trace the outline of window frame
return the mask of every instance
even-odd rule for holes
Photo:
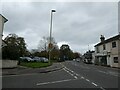
[[[106,50],[106,46],[107,45],[103,44],[103,50]]]
[[[97,45],[96,50],[96,52],[99,53],[100,51],[99,52],[99,47]]]
[[[113,48],[117,47],[116,41],[112,42],[112,48]]]
[[[118,63],[118,57],[113,57],[114,63]],[[116,58],[116,59],[115,60],[115,58]]]

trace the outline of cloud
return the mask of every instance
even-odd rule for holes
[[[88,50],[88,45],[90,45],[90,47],[89,48],[93,50],[94,49],[94,45],[98,43],[99,42],[99,38],[102,33],[107,38],[117,34],[118,32],[118,16],[117,18],[118,12],[118,4],[114,2],[4,2],[3,5],[2,9],[2,13],[8,20],[9,21],[5,24],[4,33],[4,38],[7,34],[11,33],[15,33],[19,35],[19,36],[23,36],[25,39],[29,49],[36,48],[37,48],[38,43],[43,36],[49,36],[50,16],[50,11],[51,9],[55,9],[56,11],[57,12],[53,14],[53,22],[52,35],[55,39],[59,46],[65,43],[69,44],[73,51],[86,52],[84,51]]]

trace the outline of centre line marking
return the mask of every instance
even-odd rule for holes
[[[75,76],[73,77],[77,79],[77,77]]]
[[[79,74],[75,74],[78,76],[79,76]]]
[[[80,77],[83,79],[84,79],[84,77]]]
[[[92,82],[93,85],[98,86],[98,85]]]
[[[102,87],[99,87],[103,90],[106,90]]]
[[[73,74],[68,71],[64,68],[63,67],[64,71],[65,71],[71,75],[71,76],[75,76]]]
[[[80,75],[71,70],[66,67],[63,69],[66,69],[66,71],[72,73],[77,76],[78,76]]]
[[[86,81],[90,82],[90,80],[86,79]]]

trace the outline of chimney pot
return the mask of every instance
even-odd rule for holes
[[[102,34],[100,38],[100,39],[102,43],[105,39],[105,38]]]

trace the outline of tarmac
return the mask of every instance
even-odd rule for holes
[[[64,67],[59,63],[53,63],[51,66],[42,68],[30,68],[22,66],[17,65],[19,66],[15,68],[8,68],[4,69],[6,68],[2,69],[2,74],[3,76],[8,75],[17,75],[24,74],[37,73],[46,73],[58,70],[62,69]]]

